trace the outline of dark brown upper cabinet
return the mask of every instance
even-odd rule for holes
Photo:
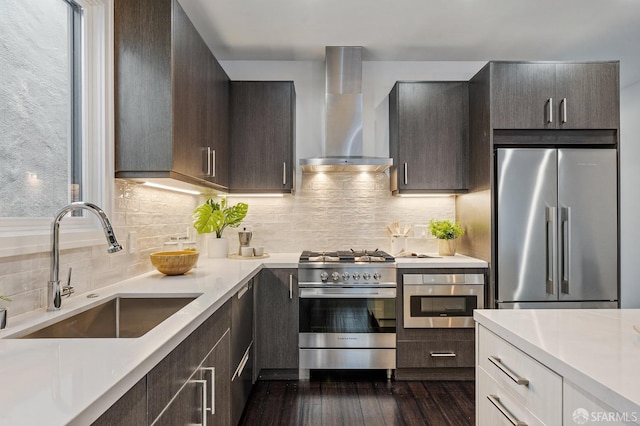
[[[295,189],[295,170],[294,166],[295,152],[295,91],[293,81],[232,81],[230,92],[231,135],[230,158],[230,192],[279,193],[292,193]]]
[[[171,178],[198,185],[224,190],[228,187],[229,103],[229,79],[183,10],[177,0],[120,0],[115,3],[114,17],[115,33],[115,94],[116,146],[115,165],[116,177],[129,178]]]
[[[469,132],[469,91],[467,82],[396,82],[389,96],[389,135],[390,155],[393,159],[394,165],[391,171],[391,189],[393,194],[410,193],[462,193],[467,191],[467,178],[468,160],[467,155]]]
[[[579,63],[536,63],[492,62],[491,67],[491,90],[492,128],[497,129],[617,129],[619,125],[619,62]]]

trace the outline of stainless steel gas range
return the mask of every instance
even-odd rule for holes
[[[303,251],[298,266],[299,300],[299,337],[300,379],[307,379],[311,369],[385,369],[389,378],[396,363],[396,265],[394,257],[382,251],[351,251],[319,252]]]

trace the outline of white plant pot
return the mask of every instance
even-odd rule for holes
[[[438,242],[438,254],[441,256],[454,256],[456,252],[456,240],[454,239],[449,240],[439,239]]]
[[[207,239],[207,250],[209,258],[226,258],[229,253],[229,246],[227,238],[217,238],[213,235]]]

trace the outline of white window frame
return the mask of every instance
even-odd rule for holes
[[[82,25],[83,41],[82,88],[83,154],[84,169],[83,180],[85,187],[83,193],[84,200],[98,205],[111,217],[113,200],[114,172],[114,100],[113,0],[75,0],[83,9],[83,21]],[[48,218],[0,218],[0,257],[14,256],[49,251],[51,246],[50,238],[52,217]],[[60,227],[61,236],[60,241],[62,248],[84,247],[104,243],[103,231],[97,220],[90,214],[83,217],[65,217]]]

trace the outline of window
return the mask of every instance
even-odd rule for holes
[[[0,256],[46,250],[51,219],[60,208],[72,201],[82,200],[94,202],[109,212],[113,171],[112,147],[113,75],[111,36],[113,0],[3,0],[0,17],[0,71],[0,217]],[[74,233],[73,237],[63,239],[88,245],[100,238],[99,228],[91,217],[84,217],[79,210],[76,217],[66,219],[62,232]],[[34,236],[47,237],[38,239],[26,238]]]

